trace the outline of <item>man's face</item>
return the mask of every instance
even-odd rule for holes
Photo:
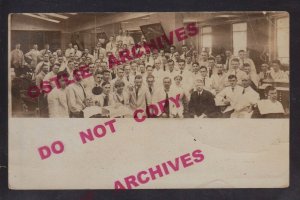
[[[16,47],[16,49],[20,49],[21,45],[19,44],[17,44]]]
[[[154,79],[151,77],[152,78],[147,78],[147,83],[149,87],[151,86],[152,87],[154,83]]]
[[[141,87],[142,83],[142,78],[136,78],[135,81],[135,86],[140,87]]]
[[[48,73],[48,67],[47,66],[43,66],[42,70],[44,73]]]
[[[58,57],[58,62],[61,63],[63,62],[63,57]]]
[[[244,66],[243,69],[243,71],[247,73],[248,74],[249,74],[251,70],[250,66]]]
[[[129,75],[131,71],[131,69],[129,65],[126,65],[124,69],[126,75]]]
[[[231,56],[231,52],[230,51],[226,51],[225,53],[226,57],[230,57]]]
[[[89,53],[89,50],[88,49],[84,49],[84,53],[87,54]]]
[[[115,39],[114,38],[112,35],[109,39],[110,43],[111,42]]]
[[[46,54],[44,56],[44,61],[47,62],[49,61],[49,56],[50,55]]]
[[[201,55],[202,60],[206,61],[208,58],[208,56],[206,52],[202,52]]]
[[[124,85],[119,85],[115,87],[117,88],[116,89],[117,93],[122,93],[124,89]]]
[[[261,66],[261,70],[264,72],[268,70],[268,66],[266,64],[262,64]]]
[[[145,73],[146,69],[144,65],[139,65],[140,71],[141,73]]]
[[[90,64],[89,67],[89,71],[93,73],[95,70],[95,66],[92,64]]]
[[[168,64],[170,72],[171,71],[173,71],[174,67],[174,62],[169,62]]]
[[[183,48],[182,46],[182,51],[185,52],[187,51],[187,47],[185,45]]]
[[[275,101],[277,100],[277,90],[271,90],[268,92],[268,96],[270,100]]]
[[[66,87],[66,82],[63,77],[64,76],[61,76],[58,81],[60,85],[63,89]]]
[[[201,68],[200,71],[202,77],[206,77],[207,75],[207,69],[203,68]]]
[[[121,69],[120,68],[117,72],[118,77],[121,79],[124,77],[124,71]]]
[[[191,56],[187,56],[186,59],[186,61],[189,65],[191,63],[192,59],[192,57]]]
[[[111,92],[110,91],[111,85],[110,84],[106,84],[103,88],[103,93],[107,95]]]
[[[279,71],[280,68],[278,64],[276,63],[272,63],[272,68],[273,68],[275,72]]]
[[[179,68],[180,70],[184,70],[185,68],[185,64],[186,63],[182,62],[177,63],[179,64]]]
[[[110,79],[110,74],[111,73],[108,72],[104,73],[103,78],[106,82],[107,81]]]
[[[54,64],[55,62],[55,58],[53,57],[52,56],[49,60],[51,64]]]
[[[170,52],[173,53],[174,53],[175,49],[174,47],[170,47]]]
[[[198,81],[195,83],[195,87],[197,91],[202,91],[204,86],[204,85],[202,81]]]
[[[38,49],[38,45],[36,44],[32,47],[36,50]]]
[[[57,74],[59,71],[59,66],[55,65],[56,66],[53,66],[52,70],[54,74]]]
[[[155,61],[158,57],[158,53],[153,53],[152,56]]]
[[[246,87],[250,86],[250,79],[248,78],[243,78],[242,81],[242,85],[244,88],[248,88]]]
[[[97,83],[101,83],[102,79],[102,75],[100,74],[96,74],[94,77],[95,82]]]
[[[216,67],[218,72],[223,72],[223,68],[224,70],[223,65],[224,64],[217,64]]]
[[[192,67],[193,72],[198,72],[199,70],[199,65],[195,64],[193,64]]]
[[[77,50],[78,50],[78,46],[76,45],[74,45],[74,49]]]
[[[68,64],[68,68],[72,70],[74,69],[74,62],[69,62]]]
[[[181,81],[181,77],[180,76],[176,76],[178,77],[174,77],[176,78],[174,79],[176,84],[179,85]]]
[[[235,61],[231,61],[231,65],[233,69],[238,69],[239,65],[239,62]]]
[[[216,60],[218,63],[222,61],[222,57],[219,55],[217,55],[216,58]]]
[[[107,64],[105,63],[101,63],[100,65],[103,70],[107,70]]]
[[[100,53],[99,55],[99,59],[103,60],[104,58],[104,54]]]
[[[164,78],[163,83],[165,89],[169,89],[171,85],[171,79],[167,78],[169,79],[165,79]]]
[[[155,60],[154,65],[156,69],[160,69],[161,64],[160,60]]]
[[[153,68],[151,67],[147,67],[146,71],[147,69],[147,74],[150,75],[152,75],[153,71]]]
[[[48,50],[49,50],[50,46],[49,45],[45,45],[45,49]]]
[[[215,65],[215,61],[213,60],[208,60],[209,66],[212,67]]]
[[[239,52],[239,57],[243,59],[244,57],[245,59],[245,52]]]
[[[160,50],[159,52],[160,56],[163,56],[164,54],[164,50]]]
[[[229,79],[228,80],[228,81],[231,87],[234,87],[236,85],[237,81],[237,79],[235,78],[231,78]]]
[[[137,70],[137,64],[136,63],[132,63],[131,66],[131,68],[132,72],[136,72]]]
[[[177,51],[174,55],[174,56],[176,60],[180,59],[180,56],[178,52]]]
[[[68,46],[70,48],[72,48],[72,43],[69,43]]]

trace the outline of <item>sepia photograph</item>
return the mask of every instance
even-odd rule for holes
[[[290,152],[289,126],[290,120],[290,13],[283,11],[162,12],[52,12],[10,13],[8,20],[8,65],[9,185],[10,189],[34,190],[53,189],[181,189],[204,188],[288,188],[290,183],[289,170]]]
[[[290,109],[289,102],[289,16],[287,12],[184,12],[168,13],[164,12],[128,13],[25,13],[11,14],[10,33],[10,57],[9,74],[11,89],[11,116],[18,118],[107,118],[111,117],[140,119],[144,117],[151,118],[289,118]]]

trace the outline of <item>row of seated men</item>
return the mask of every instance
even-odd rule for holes
[[[116,77],[111,79],[112,73],[107,69],[101,70],[90,67],[89,70],[94,75],[87,78],[77,80],[74,84],[66,85],[63,75],[69,73],[62,71],[57,73],[57,79],[60,80],[62,87],[57,89],[53,84],[53,90],[45,96],[47,97],[49,117],[83,117],[83,112],[86,107],[93,106],[106,107],[108,106],[117,108],[122,106],[126,107],[133,112],[138,109],[146,109],[148,105],[157,103],[163,100],[167,100],[164,106],[164,112],[158,113],[154,116],[161,117],[181,118],[186,117],[226,117],[236,117],[240,118],[261,117],[283,117],[285,112],[281,104],[277,99],[277,93],[275,88],[271,87],[266,88],[268,99],[261,100],[254,84],[249,74],[243,73],[239,76],[229,73],[221,72],[221,69],[216,71],[217,74],[211,75],[224,76],[224,82],[218,84],[213,82],[212,87],[207,87],[206,74],[209,72],[205,66],[198,67],[199,63],[193,63],[194,68],[199,68],[200,72],[199,75],[193,74],[186,75],[187,71],[182,74],[180,70],[176,70],[173,76],[169,73],[163,71],[156,76],[152,67],[148,66],[144,70],[144,65],[140,65],[136,75],[127,77],[126,74],[132,74],[132,66],[126,65],[117,67]],[[167,99],[178,97],[180,107]],[[169,68],[173,66],[173,62],[168,60]],[[58,64],[53,70],[59,71]],[[68,61],[68,65],[73,65],[72,61]],[[106,116],[98,115],[98,117],[108,117]],[[217,85],[221,88],[213,87]],[[183,66],[186,63],[182,61]]]

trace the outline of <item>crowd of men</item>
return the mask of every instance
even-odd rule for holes
[[[118,36],[111,36],[106,44],[97,43],[93,51],[86,49],[80,50],[76,44],[69,43],[67,50],[58,49],[52,52],[49,43],[41,51],[36,43],[31,50],[23,54],[20,44],[16,44],[15,48],[11,53],[11,66],[14,77],[25,78],[30,74],[30,78],[38,87],[55,76],[62,87],[57,88],[53,83],[51,93],[43,94],[38,97],[38,104],[40,117],[59,117],[64,118],[71,117],[75,118],[82,117],[85,109],[92,106],[122,108],[126,107],[133,112],[137,109],[146,109],[150,104],[165,100],[163,111],[157,115],[151,115],[151,110],[145,113],[148,117],[181,118],[193,117],[198,118],[223,118],[236,117],[240,118],[263,117],[283,117],[285,111],[282,105],[277,99],[277,89],[271,86],[266,87],[265,91],[268,97],[263,100],[257,89],[265,82],[289,82],[289,74],[282,70],[280,61],[276,60],[257,66],[244,50],[240,50],[237,56],[233,56],[230,50],[226,50],[225,55],[211,55],[206,51],[199,52],[183,44],[179,50],[174,45],[166,50],[159,50],[153,49],[139,58],[128,61],[112,68],[109,67],[108,55],[113,54],[118,56],[118,52],[130,48],[134,45],[134,41],[127,31],[120,31]],[[74,72],[82,66],[87,66],[92,76],[85,78],[77,78],[74,84],[67,84],[63,76],[67,74],[69,79],[74,79]],[[175,106],[168,99],[180,94],[179,98],[180,106]],[[110,117],[99,112],[95,117]],[[125,114],[120,114],[120,117],[129,117]],[[140,42],[141,44],[145,41],[143,37]]]

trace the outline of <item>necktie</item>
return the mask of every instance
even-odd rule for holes
[[[229,58],[227,58],[226,68],[228,71],[229,67]]]
[[[84,97],[85,100],[86,98],[86,94],[83,86],[79,83],[79,84],[83,91]]]
[[[129,76],[127,76],[127,81],[129,81]]]
[[[182,69],[180,74],[183,74],[183,70]]]
[[[166,91],[166,97],[165,101],[164,110],[167,115],[168,118],[169,116],[170,111],[169,108],[169,101],[168,94]]]
[[[232,87],[232,92],[234,92],[234,87]]]
[[[206,86],[205,81],[205,76],[203,79],[204,86]]]
[[[138,96],[139,88],[137,86],[136,91],[136,102],[138,100]]]
[[[105,95],[104,100],[103,106],[108,106],[109,99],[108,95]]]
[[[150,94],[152,94],[152,88],[150,86],[149,89]]]
[[[244,87],[242,94],[246,93],[245,92],[245,89]]]

